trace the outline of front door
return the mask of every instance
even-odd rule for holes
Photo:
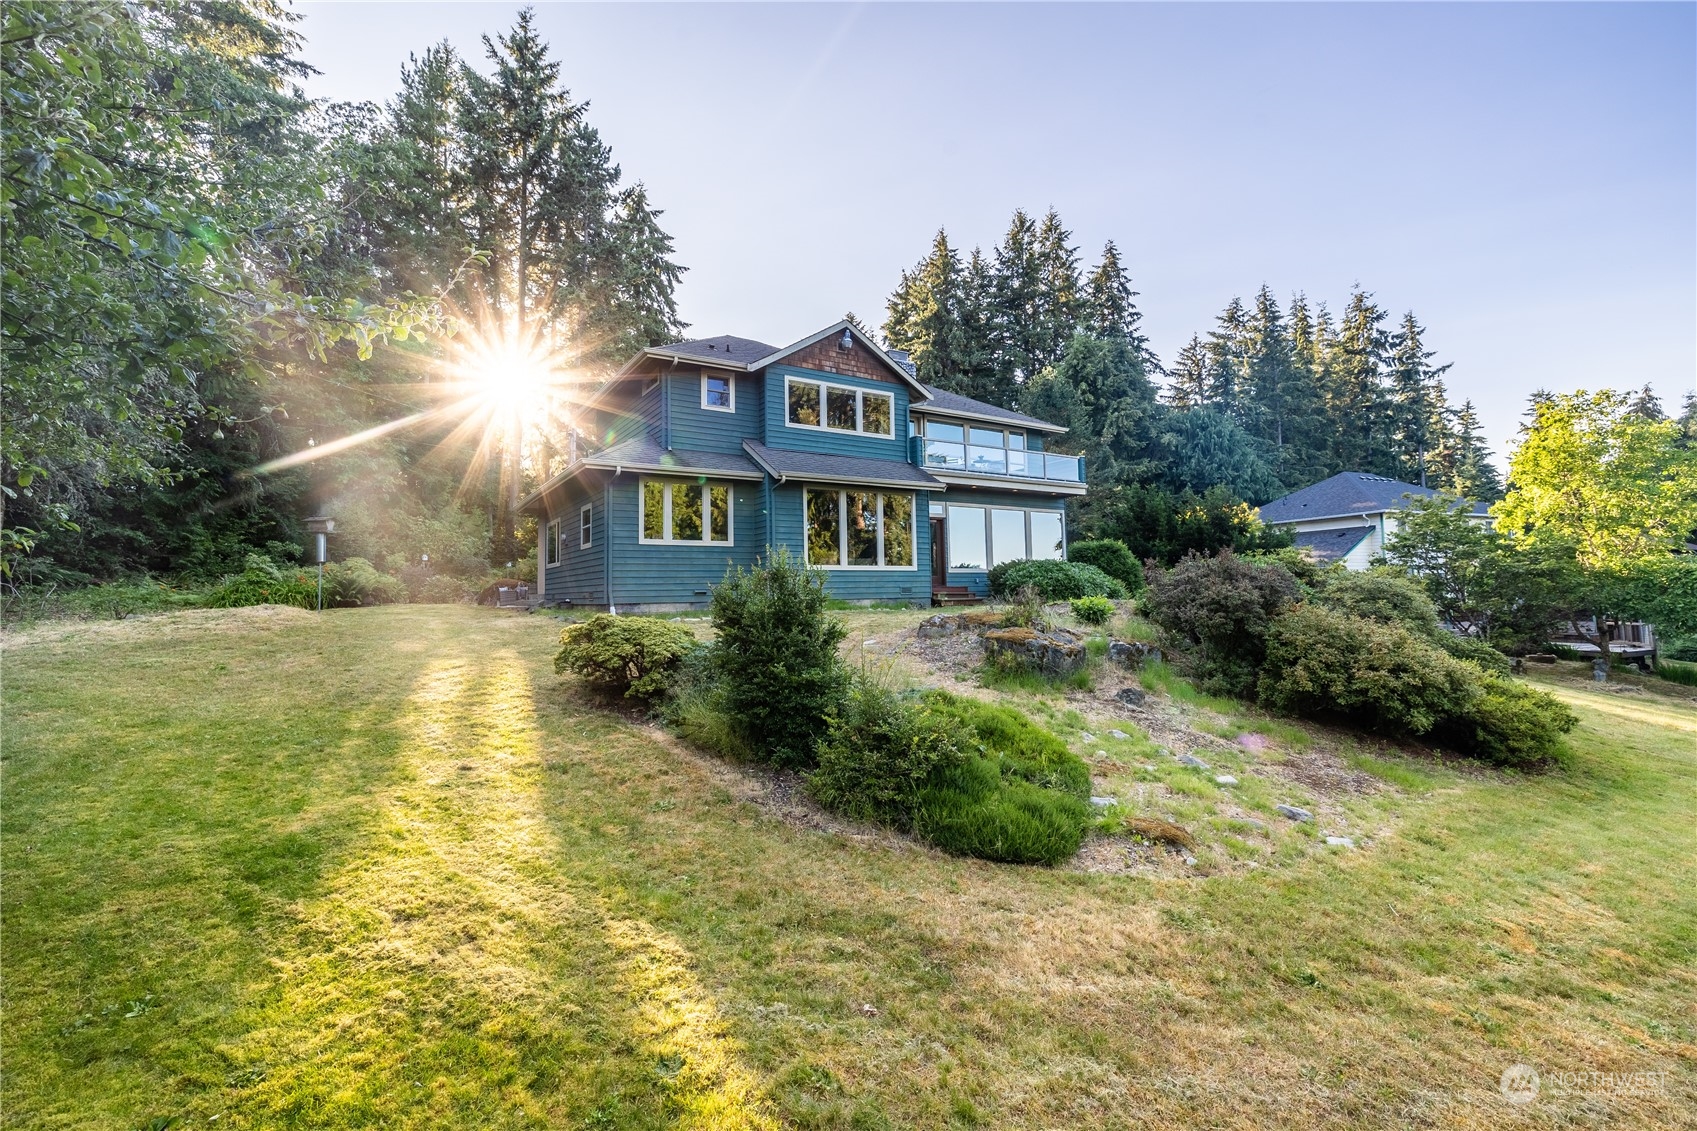
[[[947,584],[945,526],[943,518],[930,518],[931,534],[931,569],[933,589],[942,588]]]

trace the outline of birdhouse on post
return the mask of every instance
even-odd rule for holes
[[[329,534],[333,533],[335,525],[334,519],[327,516],[312,516],[305,520],[307,530],[314,538],[314,560],[318,567],[317,600],[317,610],[322,613],[323,603],[323,568],[327,558],[327,543]]]

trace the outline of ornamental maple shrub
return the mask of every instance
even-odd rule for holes
[[[1251,562],[1224,550],[1212,557],[1191,553],[1171,568],[1152,571],[1143,601],[1149,617],[1180,644],[1192,649],[1196,675],[1211,689],[1245,697],[1255,694],[1256,678],[1266,654],[1266,637],[1275,619],[1294,604],[1300,592],[1292,575],[1278,564]]]
[[[561,647],[555,658],[555,669],[562,674],[569,671],[600,692],[646,702],[657,700],[666,690],[671,673],[697,644],[693,634],[679,624],[653,617],[619,616],[601,613],[584,622],[567,626],[561,633]]]

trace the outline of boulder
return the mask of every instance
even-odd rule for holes
[[[1120,689],[1114,697],[1120,702],[1131,708],[1141,708],[1147,699],[1147,693],[1139,688],[1128,687]]]
[[[1193,755],[1188,753],[1178,754],[1177,761],[1181,764],[1193,768],[1201,769],[1205,770],[1209,768],[1209,764]]]
[[[1160,649],[1142,642],[1130,641],[1110,640],[1107,655],[1109,660],[1127,666],[1135,666],[1144,663],[1161,661],[1162,655]]]
[[[1345,836],[1334,836],[1325,837],[1325,843],[1330,846],[1350,848],[1355,847],[1353,839]]]
[[[921,639],[949,637],[961,633],[982,634],[1001,625],[1004,618],[1002,613],[980,610],[957,614],[936,614],[921,622],[915,633]]]
[[[1117,799],[1109,796],[1091,796],[1090,802],[1093,807],[1104,808],[1117,804]]]
[[[1544,664],[1555,664],[1558,658],[1553,654],[1535,654],[1524,656],[1525,661],[1533,663]]]
[[[1223,786],[1237,786],[1238,780],[1234,776],[1227,774],[1221,774],[1214,777],[1216,784]]]
[[[1060,629],[1042,631],[1021,627],[993,629],[984,633],[982,638],[986,652],[993,657],[1008,657],[1047,676],[1060,677],[1075,673],[1085,666],[1087,655],[1084,643],[1076,634]]]
[[[1314,819],[1312,813],[1304,809],[1279,803],[1275,808],[1277,812],[1288,819],[1299,822],[1309,822]]]
[[[1131,736],[1127,733],[1118,729],[1113,729],[1108,732],[1110,737],[1120,740],[1128,740]]]

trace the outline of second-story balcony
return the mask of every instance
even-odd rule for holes
[[[997,446],[983,446],[920,437],[916,442],[921,447],[922,463],[928,470],[1074,483],[1085,482],[1083,460],[1080,456],[1014,449]]]

